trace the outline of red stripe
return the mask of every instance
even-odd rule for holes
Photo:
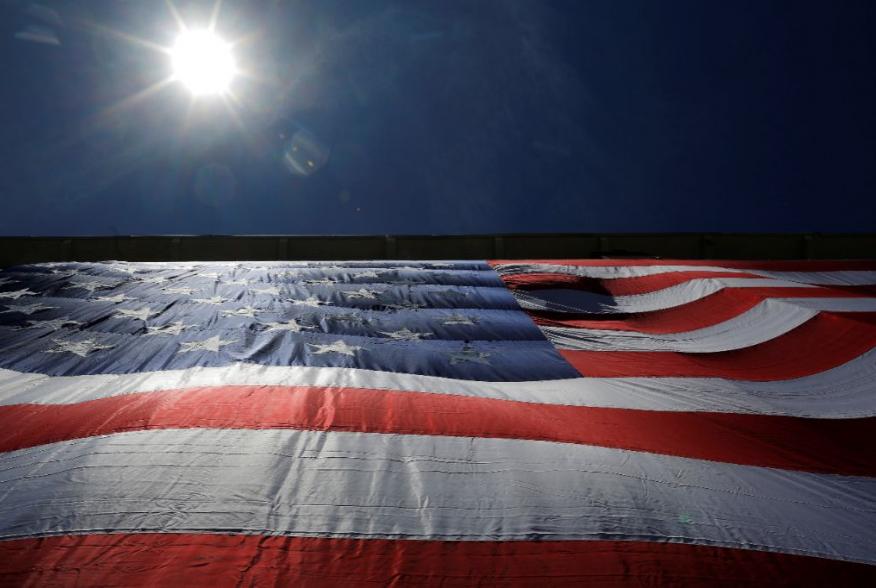
[[[876,583],[876,566],[812,557],[706,546],[637,541],[567,541],[465,542],[200,534],[107,534],[51,537],[0,542],[0,581],[3,585],[58,586],[206,586],[486,586],[700,586],[836,586]]]
[[[0,422],[18,424],[0,431],[0,450],[6,451],[72,439],[146,429],[179,428],[280,428],[540,440],[593,445],[750,465],[839,474],[876,475],[876,453],[860,450],[869,445],[876,426],[876,418],[835,420],[744,414],[669,412],[548,405],[453,395],[364,389],[303,387],[227,386],[118,396],[69,405],[17,405],[0,407]]]
[[[770,298],[848,298],[868,297],[858,289],[788,288],[770,288],[726,288],[701,299],[675,307],[643,313],[603,315],[601,319],[596,315],[586,315],[528,310],[534,321],[541,325],[616,330],[625,330],[656,334],[676,333],[700,329],[727,321],[749,310],[758,304]]]
[[[774,271],[799,271],[806,272],[829,271],[863,271],[876,270],[876,260],[699,260],[677,259],[527,259],[502,259],[487,261],[493,267],[506,264],[523,265],[543,264],[562,265],[581,267],[625,267],[648,266],[700,266],[719,267],[731,269],[758,269]]]
[[[668,376],[673,377],[716,377],[754,381],[767,381],[799,378],[831,369],[849,361],[876,347],[876,313],[834,313],[822,312],[802,325],[775,339],[743,349],[707,354],[669,352],[614,352],[558,350],[582,375],[594,377]]]

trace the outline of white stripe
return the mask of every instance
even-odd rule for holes
[[[678,333],[654,334],[635,331],[609,330],[546,326],[540,327],[549,340],[556,346],[563,349],[597,351],[646,351],[700,353],[713,353],[745,348],[771,340],[785,334],[808,321],[822,311],[851,312],[876,312],[876,298],[815,298],[783,299],[777,298],[764,300],[744,313],[724,322],[700,329]]]
[[[872,285],[876,284],[876,272],[872,271],[847,271],[825,272],[815,272],[763,271],[759,270],[755,272],[759,275],[772,277],[778,279],[786,280],[823,286],[859,286]]]
[[[876,379],[876,353],[876,348],[843,365],[814,375],[785,381],[754,382],[712,378],[589,378],[520,382],[483,382],[346,368],[236,364],[220,367],[196,367],[187,369],[127,374],[68,376],[62,377],[23,373],[0,369],[0,406],[20,404],[69,404],[133,393],[202,387],[244,385],[342,387],[424,392],[547,404],[683,412],[719,412],[764,414],[820,418],[859,418],[876,416],[876,397],[873,393],[873,383]]]
[[[746,312],[727,321],[704,328],[680,333],[652,334],[633,331],[586,329],[546,326],[540,327],[549,340],[558,348],[570,350],[595,351],[633,351],[678,352],[702,354],[728,351],[753,346],[776,338],[803,324],[818,314],[817,310],[801,308],[793,305],[784,305],[774,300],[766,300]]]
[[[816,298],[782,298],[778,300],[801,307],[830,312],[872,312],[876,311],[876,297],[827,298]]]
[[[714,273],[725,272],[746,273],[752,275],[815,285],[869,285],[876,284],[876,271],[849,270],[808,272],[794,271],[777,271],[758,269],[746,269],[715,266],[696,266],[678,265],[656,266],[576,266],[556,264],[501,264],[494,267],[500,275],[555,273],[602,279],[624,279],[679,272],[703,272]]]
[[[631,313],[651,312],[681,306],[704,298],[726,288],[758,288],[762,287],[803,288],[815,288],[810,285],[780,280],[756,278],[706,278],[690,280],[671,287],[649,293],[614,297],[586,291],[560,288],[525,290],[514,290],[513,292],[521,307],[528,310],[544,310],[562,312],[600,314]]]
[[[514,263],[494,265],[494,269],[502,276],[529,274],[561,274],[600,279],[617,279],[641,277],[669,273],[695,271],[712,273],[721,272],[742,272],[749,273],[749,270],[740,270],[714,266],[687,266],[683,265],[649,266],[581,266],[557,264],[538,264]]]
[[[0,538],[113,531],[160,532],[242,532],[312,536],[457,540],[652,540],[754,549],[876,563],[876,479],[807,473],[729,464],[589,446],[515,440],[280,430],[226,430],[193,429],[131,432],[30,448],[0,455]]]

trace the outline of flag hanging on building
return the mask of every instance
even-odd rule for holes
[[[876,581],[876,456],[871,447],[876,421],[876,262],[727,262],[631,260],[403,262],[60,263],[17,266],[0,273],[0,585],[618,585],[637,584],[792,585]]]

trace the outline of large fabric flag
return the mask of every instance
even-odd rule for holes
[[[428,261],[422,262],[51,263],[18,266],[0,272],[0,585],[236,585],[717,585],[876,584],[876,316],[876,262],[757,262],[636,260]]]

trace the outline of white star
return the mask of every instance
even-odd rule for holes
[[[159,314],[159,311],[154,311],[147,307],[135,310],[129,309],[118,309],[113,315],[122,318],[132,318],[145,321],[152,316]]]
[[[8,310],[0,311],[0,313],[5,313],[18,312],[26,315],[30,315],[43,310],[56,309],[58,308],[35,303],[36,304],[24,305],[5,305]]]
[[[433,337],[432,333],[413,332],[407,328],[405,328],[398,331],[390,332],[378,331],[378,332],[396,340],[413,340],[417,341],[424,337]]]
[[[23,296],[32,296],[37,294],[37,292],[34,292],[27,288],[13,291],[0,292],[0,298],[9,298],[15,300]]]
[[[306,299],[302,300],[291,299],[287,301],[293,304],[307,306],[316,307],[328,304],[328,303],[320,300],[313,296],[311,296]]]
[[[476,322],[472,319],[463,315],[451,315],[441,322],[445,325],[464,325],[475,326]]]
[[[368,322],[365,318],[357,314],[351,313],[340,313],[338,314],[334,314],[328,315],[324,318],[327,320],[346,321],[364,324]]]
[[[77,274],[78,272],[74,270],[67,270],[53,269],[49,271],[51,274],[56,275],[60,277],[71,277]]]
[[[191,299],[195,302],[207,304],[219,305],[229,301],[229,299],[224,298],[220,296],[214,296],[210,298],[200,299]]]
[[[260,294],[268,294],[277,296],[281,294],[279,290],[276,286],[268,286],[270,287],[258,288],[253,288],[251,291]]]
[[[214,352],[218,352],[222,346],[228,345],[237,342],[233,340],[223,340],[217,335],[202,341],[181,342],[178,352],[179,353],[202,350]]]
[[[285,322],[268,322],[263,324],[268,327],[265,331],[284,331],[299,332],[303,329],[312,328],[311,326],[301,325],[293,318]]]
[[[28,320],[30,327],[27,328],[49,328],[56,330],[68,325],[81,325],[81,322],[64,318],[57,318],[59,319],[39,320]]]
[[[355,352],[364,348],[356,346],[350,346],[342,340],[338,340],[328,345],[308,344],[308,346],[318,349],[313,354],[316,354],[336,353],[351,356],[355,356]]]
[[[226,315],[235,316],[254,317],[256,313],[260,312],[260,309],[257,309],[251,306],[247,306],[232,310],[225,310],[220,313]]]
[[[87,282],[75,282],[63,287],[62,289],[83,289],[87,290],[92,293],[97,289],[112,288],[118,284],[108,284],[100,282],[94,281],[89,281]]]
[[[186,287],[168,287],[166,288],[162,288],[162,291],[170,294],[174,294],[191,295],[194,291],[194,289]]]
[[[153,326],[147,327],[147,331],[146,336],[157,335],[172,335],[176,336],[181,334],[184,329],[191,328],[191,325],[185,325],[180,321],[161,326]]]
[[[75,341],[69,340],[53,340],[55,347],[44,352],[49,353],[71,353],[81,357],[85,357],[90,353],[97,350],[109,349],[114,347],[114,345],[104,345],[96,342],[96,340],[90,338],[88,339]]]
[[[342,292],[343,295],[348,297],[352,299],[357,298],[372,299],[376,299],[378,294],[382,292],[362,288],[358,290],[350,292]]]
[[[451,365],[467,362],[474,363],[478,363],[486,365],[491,365],[487,358],[491,357],[489,353],[479,352],[472,348],[467,343],[461,351],[450,354],[450,361]]]
[[[137,268],[132,267],[124,265],[114,265],[110,267],[111,269],[120,272],[129,274],[133,274],[137,271]]]
[[[423,305],[409,301],[405,301],[399,304],[384,304],[385,307],[396,310],[412,310],[425,307]]]
[[[106,296],[98,297],[93,300],[98,301],[115,303],[119,303],[130,300],[135,300],[135,298],[128,296],[124,294],[120,294],[113,296]]]

